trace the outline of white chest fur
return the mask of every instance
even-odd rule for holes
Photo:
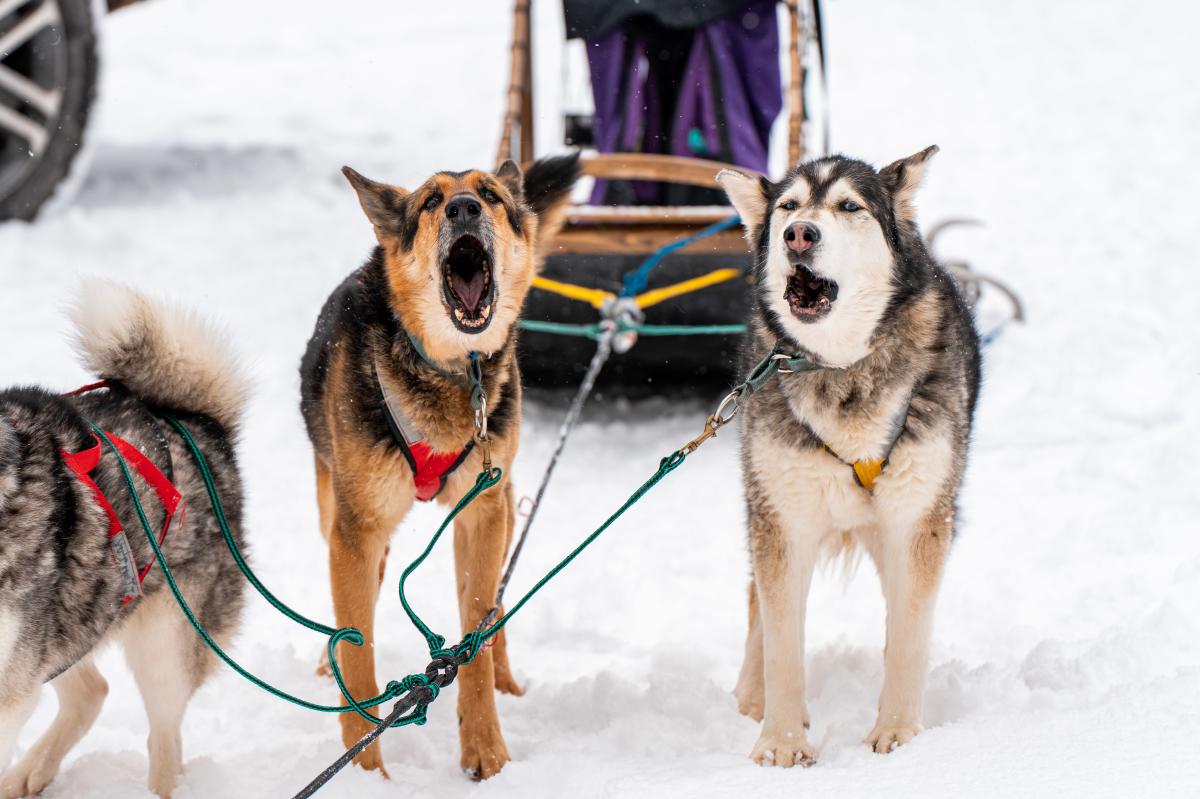
[[[747,442],[751,448],[749,460],[756,479],[764,488],[771,509],[780,523],[794,535],[822,539],[841,534],[872,535],[891,532],[906,534],[930,512],[943,492],[953,466],[952,447],[946,431],[932,431],[916,440],[907,439],[897,444],[890,456],[888,465],[877,480],[873,491],[868,491],[857,483],[851,468],[823,450],[812,448],[797,448],[768,435],[757,435]]]
[[[885,457],[903,424],[911,394],[911,387],[901,385],[894,388],[878,401],[872,402],[869,411],[845,414],[825,403],[819,403],[810,392],[789,394],[788,402],[793,414],[799,419],[804,421],[819,438],[847,461],[868,460]]]

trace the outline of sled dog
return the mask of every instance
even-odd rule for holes
[[[799,164],[777,182],[725,170],[717,176],[743,221],[757,280],[743,367],[747,369],[771,352],[803,356],[823,368],[781,375],[748,402],[743,417],[742,459],[753,575],[745,656],[735,693],[741,711],[763,723],[751,756],[758,764],[811,765],[816,755],[806,738],[809,717],[805,700],[804,639],[805,607],[814,566],[825,557],[856,548],[866,551],[877,568],[886,602],[885,675],[875,724],[865,740],[879,753],[909,742],[920,730],[935,598],[955,530],[956,500],[965,465],[980,376],[979,344],[970,315],[951,278],[928,256],[917,227],[913,200],[935,146],[878,170],[862,162],[839,156]]]
[[[8,763],[16,737],[36,705],[43,682],[56,689],[60,708],[49,729],[0,778],[0,797],[38,795],[56,775],[64,757],[94,724],[108,688],[91,655],[104,641],[119,640],[143,698],[149,722],[149,788],[161,797],[170,796],[182,766],[180,722],[190,698],[218,661],[195,634],[169,592],[123,480],[119,458],[103,444],[88,422],[96,424],[122,452],[136,481],[139,499],[184,596],[217,642],[228,642],[237,627],[243,599],[243,580],[224,543],[200,475],[179,434],[159,416],[165,412],[182,421],[211,465],[234,538],[241,540],[242,491],[233,447],[247,389],[224,339],[189,312],[159,304],[117,284],[88,281],[71,313],[82,362],[106,382],[66,396],[39,388],[21,387],[0,391],[0,769]]]
[[[473,483],[483,464],[483,447],[478,444],[468,371],[475,352],[487,401],[487,425],[492,463],[503,470],[503,481],[485,492],[455,520],[454,545],[461,630],[473,631],[492,607],[514,525],[515,507],[508,477],[519,439],[521,390],[516,357],[516,321],[548,241],[561,226],[570,190],[580,171],[575,154],[537,161],[526,174],[511,160],[495,171],[439,172],[413,191],[371,181],[349,168],[344,169],[379,242],[366,263],[346,278],[325,303],[301,364],[301,410],[314,451],[320,526],[328,545],[333,602],[338,625],[358,627],[366,639],[362,647],[340,644],[339,662],[347,687],[355,698],[378,694],[372,641],[374,612],[392,532],[417,501],[456,502]],[[462,767],[479,779],[495,775],[509,759],[497,716],[494,692],[523,693],[510,672],[503,632],[490,648],[459,672],[458,706]],[[342,738],[348,747],[371,727],[354,713],[341,714]],[[355,759],[364,768],[385,770],[377,742]]]

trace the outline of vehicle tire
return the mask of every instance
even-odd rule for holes
[[[94,7],[91,0],[0,0],[0,219],[32,220],[66,177],[80,149],[95,91],[98,68]]]

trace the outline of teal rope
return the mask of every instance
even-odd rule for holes
[[[206,460],[190,433],[178,420],[170,416],[164,416],[165,420],[180,434],[188,448],[202,476],[213,510],[227,547],[230,551],[240,571],[262,597],[278,611],[293,621],[311,630],[330,636],[337,634],[337,629],[311,620],[293,610],[272,594],[259,580],[250,567],[232,535],[228,522],[217,494],[214,480]]]
[[[426,548],[402,573],[399,584],[399,596],[402,606],[413,624],[426,639],[432,657],[459,655],[465,657],[464,663],[471,663],[484,644],[498,633],[525,604],[669,473],[682,464],[686,456],[680,450],[661,460],[658,470],[646,481],[599,527],[589,535],[521,597],[513,607],[485,630],[468,633],[457,646],[445,649],[445,638],[431,630],[411,607],[405,592],[406,580],[426,559],[451,521],[483,491],[496,484],[500,478],[500,469],[493,469],[491,474],[481,471],[475,484],[459,502],[434,534]]]
[[[330,663],[340,690],[349,704],[345,706],[332,706],[311,702],[276,687],[248,671],[222,649],[199,621],[185,599],[156,539],[139,497],[127,462],[104,431],[93,422],[87,420],[96,436],[116,458],[140,523],[171,593],[197,635],[224,663],[249,682],[268,693],[305,709],[325,713],[343,713],[353,710],[370,719],[375,719],[365,710],[397,698],[417,685],[427,685],[436,696],[437,688],[424,674],[409,675],[402,680],[389,682],[384,691],[374,697],[359,702],[350,695],[341,678],[334,651],[337,642],[344,640],[361,647],[363,640],[361,633],[353,628],[335,629],[312,621],[295,612],[271,594],[253,573],[233,538],[206,461],[194,440],[178,420],[166,415],[166,420],[181,433],[203,477],[214,512],[225,541],[241,571],[254,586],[277,610],[306,627],[331,635],[330,650]],[[421,705],[412,713],[397,720],[394,726],[425,723],[425,706]]]
[[[746,331],[746,326],[738,324],[724,325],[666,325],[642,324],[638,325],[620,324],[617,332],[634,332],[640,335],[651,336],[722,335],[740,335]],[[562,323],[523,319],[518,321],[521,329],[533,332],[598,339],[602,332],[600,324],[582,324]]]
[[[728,325],[646,325],[619,326],[619,332],[628,329],[640,335],[651,336],[719,335],[740,335],[746,331],[746,326],[741,324],[732,324]]]
[[[435,657],[448,654],[457,654],[454,650],[444,650],[445,638],[431,630],[418,615],[409,604],[405,591],[405,585],[408,578],[427,558],[452,520],[484,491],[498,483],[502,475],[502,469],[492,468],[490,472],[484,471],[479,473],[475,484],[457,503],[434,533],[425,549],[408,566],[401,574],[398,590],[401,603],[411,622],[425,638],[431,655]],[[467,654],[469,663],[473,659],[483,641],[479,640]],[[467,639],[465,639],[455,650],[461,650]]]
[[[652,254],[634,270],[624,276],[623,287],[620,297],[632,297],[645,291],[652,271],[667,255],[739,224],[741,220],[739,216],[735,215],[710,225],[691,235],[684,237],[664,246]]]
[[[365,643],[361,632],[353,628],[335,629],[312,621],[293,610],[277,598],[257,579],[233,537],[206,460],[192,436],[176,418],[165,416],[166,420],[180,433],[198,467],[224,539],[243,575],[272,606],[289,618],[309,628],[329,634],[328,654],[335,681],[348,705],[344,706],[322,705],[299,698],[270,684],[245,669],[216,643],[198,619],[183,596],[150,526],[125,459],[101,428],[89,421],[94,432],[116,458],[140,522],[173,597],[198,636],[226,665],[255,686],[279,698],[306,709],[327,713],[355,712],[377,725],[385,722],[370,713],[369,709],[401,696],[419,686],[429,690],[428,700],[394,722],[391,726],[426,723],[428,705],[438,696],[439,686],[423,673],[411,674],[401,680],[389,682],[383,693],[365,700],[356,700],[346,688],[336,656],[337,644],[344,641],[358,647]],[[498,467],[479,474],[474,485],[458,502],[443,521],[424,550],[402,573],[398,589],[402,606],[412,623],[425,638],[432,658],[451,658],[463,664],[471,663],[487,641],[497,635],[524,605],[668,474],[680,466],[687,456],[681,451],[677,451],[660,461],[659,469],[635,491],[623,504],[522,596],[514,606],[485,630],[469,632],[456,646],[445,648],[445,638],[429,628],[411,606],[405,592],[406,580],[427,558],[451,522],[483,492],[497,484],[504,473]]]
[[[661,460],[658,470],[633,493],[620,508],[609,517],[603,524],[587,537],[541,579],[506,613],[489,628],[481,634],[484,641],[496,635],[508,622],[534,595],[577,557],[585,549],[589,546],[618,519],[664,478],[684,462],[686,455],[681,451],[676,451]]]

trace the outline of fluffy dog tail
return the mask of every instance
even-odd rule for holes
[[[539,222],[535,248],[539,256],[544,256],[546,246],[562,227],[572,188],[581,175],[578,151],[567,154],[540,159],[533,164],[524,175],[523,190],[525,201],[538,217]]]
[[[132,288],[106,280],[88,279],[67,313],[75,328],[75,347],[85,367],[102,378],[118,380],[138,397],[165,408],[210,416],[232,433],[237,427],[248,395],[248,385],[226,336],[190,310],[154,301]]]

